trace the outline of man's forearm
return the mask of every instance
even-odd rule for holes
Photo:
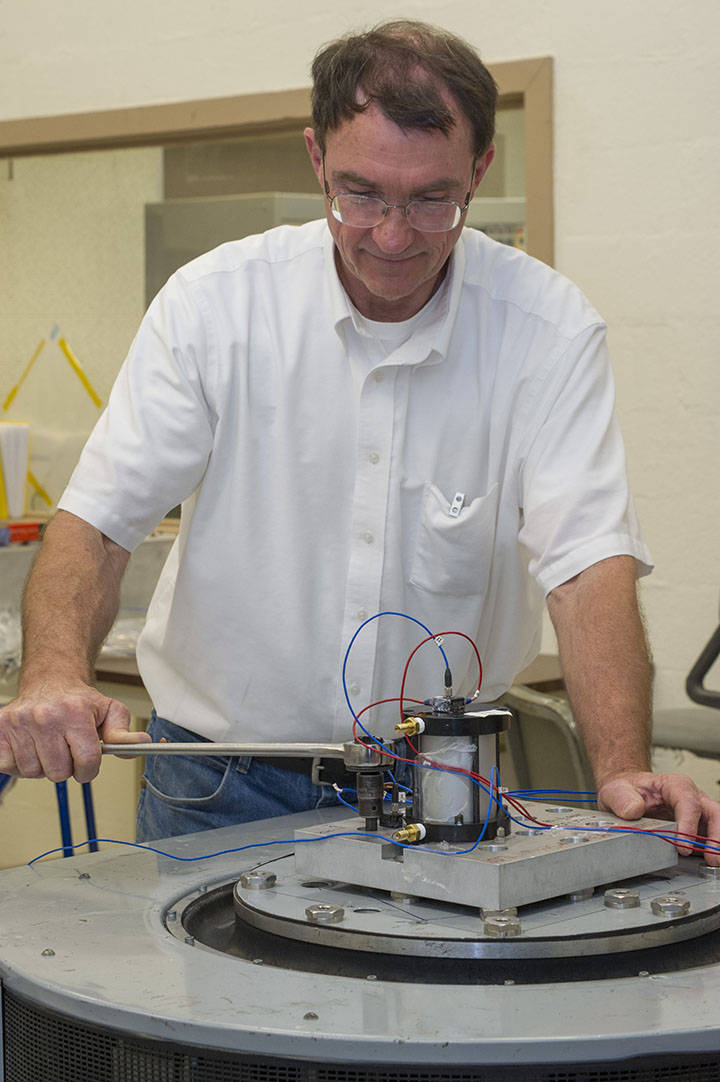
[[[120,582],[130,554],[81,519],[61,510],[47,528],[41,548],[26,587],[23,608],[23,665],[20,680],[20,691],[44,676],[60,673],[89,683],[92,678],[93,663],[117,613]]]
[[[624,772],[649,770],[650,761],[651,715],[651,670],[645,634],[637,601],[635,561],[629,556],[618,556],[599,562],[553,591],[548,598],[548,607],[557,635],[562,666],[574,716],[580,727],[598,788],[607,780]]]

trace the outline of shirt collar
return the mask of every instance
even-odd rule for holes
[[[465,269],[465,250],[461,234],[452,252],[447,273],[446,287],[435,318],[429,326],[422,329],[405,345],[413,347],[411,352],[403,347],[392,356],[393,364],[407,363],[431,365],[441,363],[447,354],[459,305]],[[353,315],[350,301],[338,275],[335,262],[335,244],[330,230],[326,229],[324,244],[325,271],[329,294],[332,323],[342,341],[344,331],[354,327]]]

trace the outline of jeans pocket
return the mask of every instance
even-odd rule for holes
[[[212,756],[158,756],[148,757],[144,775],[144,784],[158,799],[169,805],[200,806],[206,807],[222,801],[222,793],[233,765],[233,760]]]

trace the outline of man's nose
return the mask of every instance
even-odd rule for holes
[[[374,241],[381,250],[390,253],[403,252],[412,242],[415,231],[409,223],[402,207],[393,206],[389,208],[383,219],[372,231]]]

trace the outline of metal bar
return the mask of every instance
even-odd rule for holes
[[[150,755],[249,756],[284,757],[335,758],[344,759],[346,747],[342,744],[319,744],[301,743],[287,744],[263,743],[166,742],[154,743],[149,742],[133,744],[119,744],[103,743],[102,753],[128,757]]]

